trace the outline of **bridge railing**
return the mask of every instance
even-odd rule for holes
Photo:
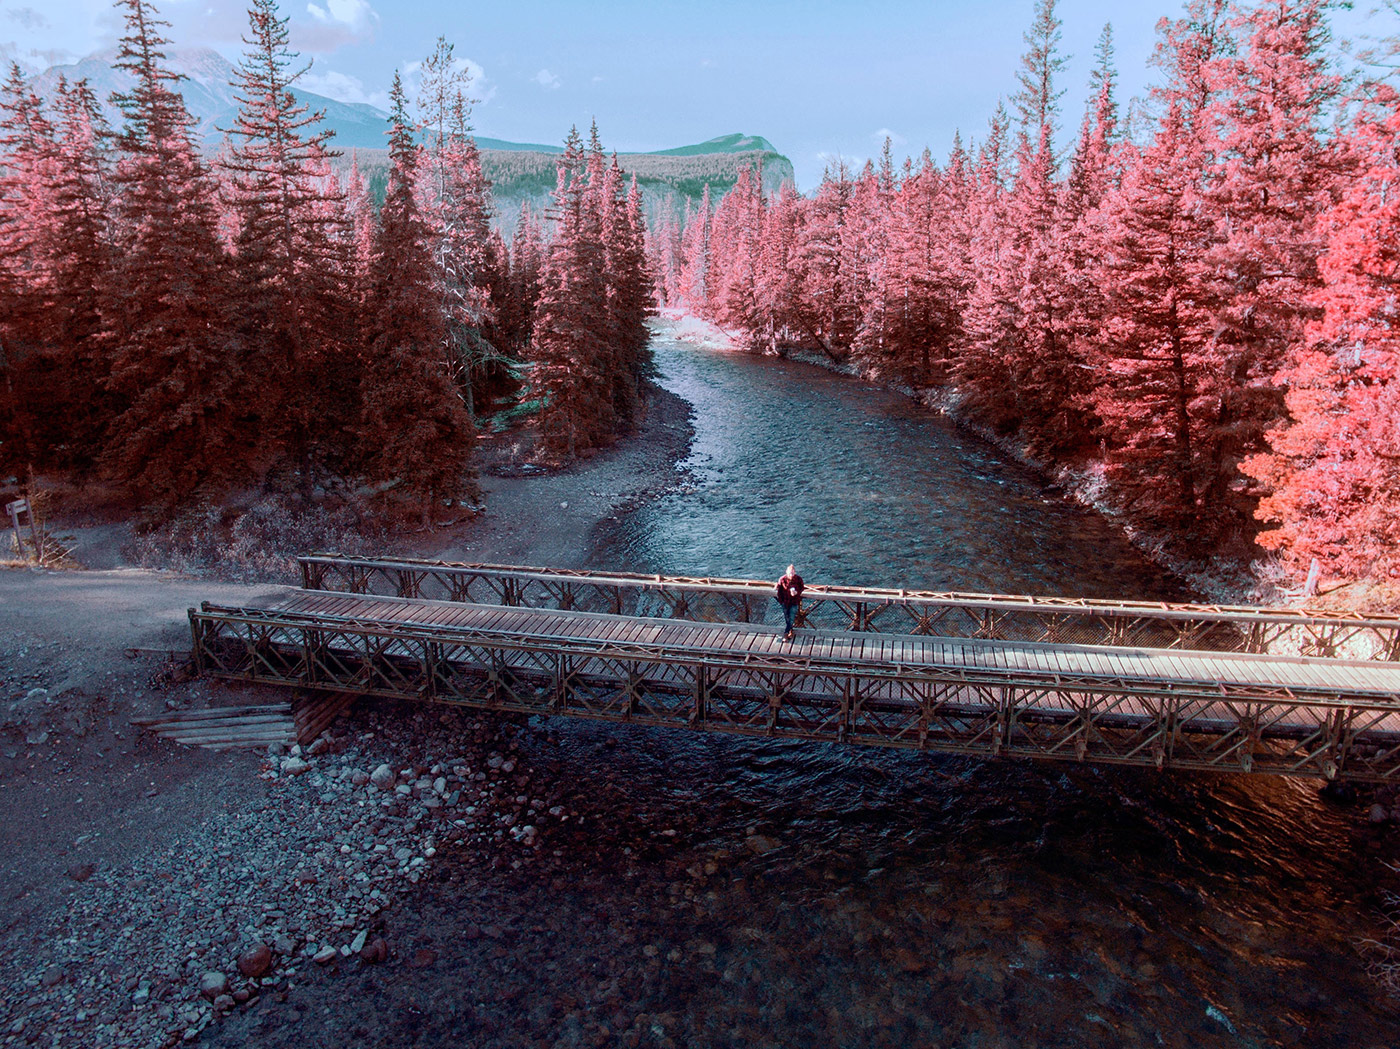
[[[226,677],[311,688],[444,702],[526,714],[565,715],[752,735],[920,749],[989,757],[1010,756],[1167,768],[1247,772],[1378,781],[1400,779],[1400,742],[1394,697],[1267,686],[1157,680],[992,667],[860,665],[805,656],[717,653],[691,647],[540,637],[417,624],[395,624],[273,610],[222,608],[207,604],[189,614],[199,670]]]
[[[819,629],[1085,645],[1123,646],[1400,661],[1400,616],[1334,613],[1318,614],[1295,609],[1023,596],[813,585],[804,594],[802,624]],[[306,589],[713,622],[778,623],[783,617],[773,598],[773,584],[763,581],[569,570],[316,554],[299,558],[303,585]]]

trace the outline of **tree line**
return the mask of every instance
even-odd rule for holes
[[[123,126],[109,129],[88,83],[60,81],[50,102],[36,97],[15,64],[0,92],[0,460],[9,469],[59,470],[111,482],[156,517],[252,487],[313,497],[330,489],[382,493],[430,518],[434,506],[475,495],[473,459],[478,427],[492,397],[512,396],[536,407],[548,454],[574,456],[637,424],[648,365],[645,322],[650,306],[639,195],[606,160],[595,127],[586,150],[575,132],[558,166],[557,213],[522,216],[509,245],[492,229],[490,192],[470,130],[467,77],[443,40],[423,64],[416,108],[395,74],[388,131],[390,166],[383,202],[376,207],[356,166],[338,180],[322,115],[297,104],[292,85],[302,73],[274,0],[253,0],[235,88],[241,108],[212,161],[199,154],[175,73],[165,65],[163,23],[149,0],[119,0],[125,26],[116,61],[134,85],[116,98]]]
[[[1039,0],[1010,111],[999,106],[981,143],[969,149],[957,138],[946,161],[894,162],[889,151],[856,174],[837,164],[810,199],[788,189],[766,197],[750,172],[713,208],[707,199],[683,223],[660,223],[649,246],[661,296],[736,330],[757,350],[805,348],[912,390],[1021,445],[1042,462],[1078,470],[1096,498],[1135,524],[1201,547],[1236,550],[1256,539],[1300,578],[1313,562],[1342,577],[1385,579],[1400,575],[1400,407],[1394,283],[1400,214],[1400,96],[1384,82],[1350,83],[1334,70],[1325,0],[1190,0],[1182,17],[1160,20],[1155,55],[1159,84],[1124,119],[1116,98],[1111,28],[1103,30],[1077,141],[1066,157],[1056,151],[1062,66],[1054,0]]]

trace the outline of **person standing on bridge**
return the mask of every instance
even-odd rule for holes
[[[794,565],[789,564],[785,574],[777,581],[775,598],[783,609],[785,618],[785,641],[792,641],[794,637],[794,623],[800,610],[801,597],[805,588],[802,578],[797,572]]]

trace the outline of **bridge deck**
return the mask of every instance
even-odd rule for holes
[[[1394,701],[1400,726],[1400,665],[1374,662],[1155,649],[1035,644],[958,638],[801,632],[788,644],[773,627],[644,619],[598,613],[562,611],[301,590],[271,608],[301,615],[502,633],[539,638],[652,646],[730,656],[782,657],[917,669],[951,668],[1017,672],[1049,677],[1097,678],[1209,690],[1222,684],[1273,691],[1282,689],[1300,696],[1353,696]]]

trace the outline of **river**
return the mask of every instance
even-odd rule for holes
[[[1382,844],[1359,811],[1325,803],[1312,781],[1119,771],[657,734],[653,760],[616,754],[634,803],[701,817],[689,833],[742,853],[745,832],[758,823],[760,893],[719,894],[712,906],[742,971],[762,978],[716,982],[703,1007],[721,1016],[758,997],[770,1012],[754,1029],[778,1044],[1391,1046],[1398,1042],[1395,1015],[1366,973],[1355,942],[1374,931]],[[623,569],[772,578],[794,560],[809,581],[998,592],[1160,599],[1188,596],[1104,519],[1068,502],[998,451],[895,394],[812,366],[699,347],[661,336],[654,344],[663,384],[696,407],[690,487],[640,507],[601,541],[593,565]]]

